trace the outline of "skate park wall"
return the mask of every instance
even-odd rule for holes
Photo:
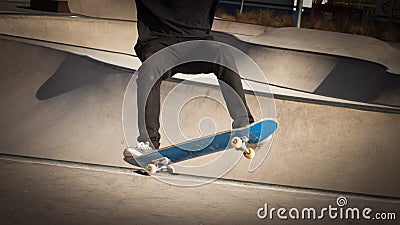
[[[4,153],[99,164],[130,167],[122,161],[122,149],[126,147],[123,135],[121,114],[123,94],[132,72],[106,66],[89,58],[32,45],[2,41],[2,59],[1,108],[1,148]],[[281,99],[276,99],[277,114],[279,125],[271,151],[263,165],[254,173],[247,173],[248,161],[243,160],[225,177],[248,181],[392,196],[400,196],[397,176],[400,170],[396,160],[399,156],[399,114],[339,107],[331,105]],[[331,54],[316,54],[300,42],[274,43],[279,47],[244,42],[234,35],[215,32],[216,37],[246,52],[261,66],[270,81],[282,86],[305,91],[316,91],[324,83],[332,71],[344,71],[340,68],[354,68],[346,72],[346,78],[366,64],[375,70],[370,81],[376,74],[399,76],[392,63],[396,56],[384,48],[370,61],[338,56],[343,53],[332,49]],[[81,17],[75,15],[61,16],[48,15],[2,14],[0,21],[2,34],[101,50],[105,52],[116,52],[134,57],[133,46],[137,37],[135,21]],[[205,100],[189,103],[182,117],[183,128],[188,135],[198,135],[192,130],[193,122],[188,115],[207,113],[198,110],[214,103]],[[399,89],[395,85],[377,92],[372,102],[397,106]],[[225,27],[234,34],[236,29],[244,34],[250,25],[223,21]],[[261,35],[267,30],[263,27],[251,25],[247,41],[254,35]],[[163,82],[163,98],[176,86],[177,82]],[[227,123],[226,117],[215,117],[219,127],[223,129]],[[204,92],[212,87],[193,86],[193,91]],[[251,109],[255,108],[254,97],[247,95]],[[300,50],[292,52],[288,47],[290,43]],[[286,31],[270,36],[281,38]],[[218,105],[214,104],[217,112],[221,111]],[[170,144],[164,138],[163,146]],[[306,40],[312,43],[316,38]],[[322,46],[318,51],[326,51]],[[327,92],[325,88],[319,90]]]
[[[132,20],[136,21],[136,6],[134,0],[95,0],[97,1],[89,0],[68,0],[68,5],[72,13],[84,15],[93,17],[102,18],[116,19],[127,20]]]
[[[226,33],[238,34],[241,39],[254,44],[278,47],[282,48],[315,52],[351,57],[375,62],[388,67],[389,71],[396,74],[400,74],[400,65],[397,63],[400,59],[400,52],[396,49],[383,42],[373,38],[357,35],[336,33],[307,29],[300,29],[288,27],[279,29],[253,24],[228,21],[216,18],[213,25],[213,30]],[[135,1],[126,0],[99,0],[95,2],[90,0],[69,0],[68,3],[72,13],[100,18],[117,19],[132,21],[137,21]]]
[[[122,125],[122,107],[124,92],[133,72],[114,68],[90,58],[35,45],[6,40],[1,40],[0,44],[3,51],[1,55],[2,80],[0,105],[2,109],[0,119],[1,130],[0,147],[2,153],[123,167],[130,167],[122,159],[122,151],[126,146]],[[236,167],[223,177],[230,179],[303,187],[400,197],[398,178],[400,167],[398,163],[400,141],[399,114],[378,112],[303,102],[276,99],[275,103],[279,125],[270,153],[260,168],[252,173],[247,172],[248,161],[242,159]],[[198,135],[197,125],[203,114],[214,118],[219,130],[226,129],[229,120],[225,110],[205,97],[188,102],[182,110],[180,121],[183,131],[189,138]],[[200,85],[189,85],[186,90],[207,94],[220,91],[217,87]],[[163,100],[179,82],[167,80],[162,87],[162,96]],[[247,93],[248,105],[255,115],[256,119],[260,119],[255,97]],[[203,158],[186,162],[190,164],[200,163],[208,158]],[[163,133],[162,146],[170,144]],[[215,110],[210,115],[209,108],[211,104]]]
[[[213,35],[217,41],[232,45],[250,56],[260,67],[270,84],[310,93],[356,101],[395,106],[400,106],[400,77],[398,73],[398,65],[395,61],[400,59],[397,55],[399,50],[387,49],[384,44],[380,51],[373,51],[381,53],[375,56],[376,60],[369,61],[352,57],[313,52],[301,50],[295,50],[246,42],[239,39],[234,35],[222,32],[214,31]],[[82,17],[35,15],[8,15],[1,15],[1,25],[0,32],[3,34],[64,44],[120,53],[134,56],[133,47],[137,39],[136,23],[127,21],[101,19]],[[332,37],[341,40],[336,43],[337,46],[345,42],[346,38],[337,38],[338,34],[330,33]],[[362,54],[363,48],[356,48],[355,54]],[[374,42],[374,48],[379,49],[379,44]],[[384,64],[376,61],[384,61]]]

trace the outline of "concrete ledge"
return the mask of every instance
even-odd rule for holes
[[[396,74],[400,74],[400,66],[398,63],[400,60],[400,51],[377,39],[363,36],[340,33],[306,29],[299,29],[291,27],[275,29],[268,29],[264,26],[220,20],[215,20],[213,30],[243,35],[241,38],[251,43],[279,47],[287,49],[294,49],[352,57],[375,62],[388,67],[389,71]],[[103,18],[108,18],[129,20],[136,21],[136,9],[135,2],[130,0],[100,0],[96,1],[88,0],[69,0],[69,4],[73,13]]]
[[[69,16],[24,15],[0,15],[0,33],[9,35],[36,39],[73,45],[119,52],[129,54],[133,54],[133,47],[136,42],[137,37],[136,22],[131,22],[112,20],[106,20],[90,18]]]
[[[70,8],[72,13],[94,17],[101,18],[118,19],[125,20],[136,21],[136,9],[135,0],[94,0],[96,1],[90,0],[68,0],[68,4]]]
[[[307,29],[287,28],[279,28],[255,37],[250,38],[248,41],[256,44],[265,45],[298,50],[345,56],[371,61],[378,63],[387,67],[389,72],[397,74],[400,74],[400,50],[393,47],[380,40],[373,38],[364,36],[341,33]]]
[[[257,210],[267,204],[269,208],[295,208],[300,209],[313,207],[319,212],[321,208],[330,206],[337,207],[336,201],[339,196],[345,197],[348,203],[345,208],[352,207],[362,208],[368,207],[373,209],[372,215],[377,212],[395,212],[398,217],[400,204],[398,200],[383,199],[336,193],[303,192],[246,184],[234,184],[227,182],[216,182],[198,187],[186,188],[173,186],[159,182],[151,177],[139,175],[125,171],[87,169],[71,166],[63,166],[47,164],[38,164],[34,162],[13,161],[0,159],[0,168],[2,172],[0,191],[0,217],[4,225],[13,224],[38,224],[42,225],[55,224],[168,224],[315,224],[318,220],[318,224],[376,224],[378,220],[352,219],[330,219],[327,212],[323,219],[313,220],[304,219],[290,220],[280,220],[275,213],[272,220],[267,218],[262,220],[257,217]],[[394,224],[395,220],[382,221],[388,224]]]
[[[294,51],[244,42],[229,34],[220,32],[213,34],[217,40],[231,45],[241,50],[247,54],[258,64],[270,83],[276,85],[316,94],[356,101],[397,106],[399,105],[398,90],[400,90],[400,78],[393,74],[387,74],[387,66],[391,66],[391,71],[395,70],[399,66],[394,62],[397,56],[388,54],[383,57],[377,55],[375,59],[370,54],[370,61],[302,51]],[[71,16],[17,15],[0,15],[0,33],[4,34],[79,46],[129,54],[135,54],[133,50],[137,37],[136,22]],[[288,39],[288,45],[293,41],[289,33],[286,38]],[[378,53],[379,45],[377,41],[374,48]],[[353,54],[362,54],[361,48]],[[259,32],[259,27],[254,27],[254,32]],[[386,64],[375,63],[376,60],[382,63],[384,58]],[[346,86],[339,86],[339,82],[346,83]],[[380,49],[383,55],[384,48]],[[331,34],[334,38],[336,34]]]

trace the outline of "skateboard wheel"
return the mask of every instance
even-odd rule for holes
[[[168,165],[167,167],[167,171],[172,174],[176,173],[175,172],[175,170],[173,166],[172,165]]]
[[[242,140],[238,137],[234,137],[231,141],[230,143],[233,148],[237,149],[241,148],[242,144]]]
[[[148,164],[146,167],[145,171],[146,169],[146,172],[150,175],[154,175],[157,171],[157,167],[153,164]]]
[[[248,151],[248,153],[244,152],[243,155],[248,159],[252,159],[253,158],[255,154],[255,150],[252,148],[248,148],[249,153]]]

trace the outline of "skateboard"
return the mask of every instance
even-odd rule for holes
[[[159,171],[168,171],[174,174],[174,169],[171,164],[206,155],[232,148],[243,152],[244,157],[251,159],[255,156],[255,150],[251,146],[255,145],[269,137],[276,130],[278,125],[276,121],[271,119],[264,119],[251,124],[245,127],[231,130],[227,130],[216,134],[198,138],[174,145],[163,148],[157,151],[136,157],[132,156],[126,149],[124,152],[124,160],[130,164],[144,168],[149,175],[152,175]]]

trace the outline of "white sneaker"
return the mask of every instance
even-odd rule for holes
[[[124,156],[129,157],[137,157],[157,151],[150,146],[150,142],[146,141],[147,142],[138,142],[137,146],[133,148],[132,147],[128,147],[128,148],[124,150]]]

